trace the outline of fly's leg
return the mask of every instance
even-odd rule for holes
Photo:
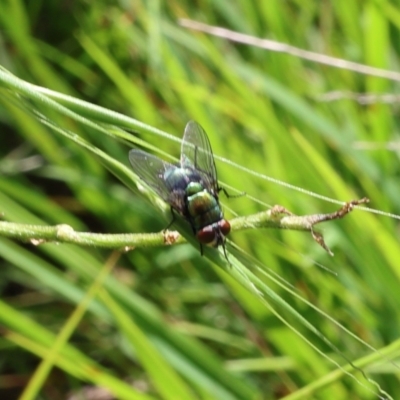
[[[236,195],[229,194],[226,190],[226,189],[222,187],[218,187],[218,192],[222,191],[228,199],[229,198],[238,198],[246,195],[246,192],[242,192]]]
[[[225,258],[230,266],[231,266],[231,264],[228,257],[226,250],[225,243],[222,244],[222,245]],[[203,244],[199,243],[200,247],[200,253],[202,257],[204,254],[203,248]]]
[[[229,265],[231,265],[231,264],[228,258],[225,245],[225,240],[222,244],[224,255]]]
[[[166,228],[164,228],[163,232],[165,233],[171,226],[175,221],[175,218],[174,209],[171,207],[172,220],[169,223]]]

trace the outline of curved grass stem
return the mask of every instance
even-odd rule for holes
[[[70,225],[62,224],[53,226],[35,225],[29,225],[4,221],[0,221],[0,236],[11,238],[36,245],[52,242],[63,243],[71,243],[86,246],[90,246],[117,249],[128,251],[138,247],[150,247],[182,243],[186,240],[178,232],[166,230],[158,233],[141,234],[101,234],[75,231]],[[232,231],[237,231],[248,229],[268,228],[310,231],[314,239],[320,245],[331,255],[333,254],[325,243],[322,234],[314,230],[314,226],[319,223],[343,218],[358,205],[369,202],[367,198],[359,200],[353,200],[344,204],[340,209],[332,213],[324,214],[314,214],[302,216],[296,216],[283,207],[277,205],[266,211],[249,216],[235,218],[230,222]]]

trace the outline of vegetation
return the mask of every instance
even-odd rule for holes
[[[292,399],[400,399],[399,371],[400,333],[399,164],[398,83],[400,10],[387,1],[220,1],[42,2],[7,0],[0,3],[0,119],[2,134],[0,169],[0,212],[9,224],[0,238],[0,393],[2,399]],[[347,201],[369,197],[369,208],[360,205],[344,218],[317,226],[335,257],[319,246],[309,232],[263,229],[240,230],[235,224],[229,239],[227,263],[221,250],[207,248],[203,257],[187,223],[181,220],[174,226],[188,243],[169,245],[176,237],[159,234],[170,222],[170,208],[144,186],[129,166],[128,150],[138,146],[167,160],[178,160],[183,128],[189,119],[199,122],[208,134],[215,156],[220,184],[232,193],[247,192],[245,197],[221,199],[227,220],[253,215],[279,204],[296,215],[335,213]],[[135,245],[116,249],[60,242],[69,231],[137,235]],[[58,226],[59,244],[32,236],[29,242],[18,240],[31,226]],[[228,29],[215,31],[210,26]]]

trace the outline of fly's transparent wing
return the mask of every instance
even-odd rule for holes
[[[206,133],[200,125],[194,121],[189,121],[185,128],[181,149],[181,163],[182,167],[188,166],[197,170],[203,177],[205,185],[215,193],[219,192],[218,191],[217,174],[213,155],[210,143]]]
[[[165,178],[165,172],[168,170],[172,170],[177,168],[176,166],[146,152],[136,149],[134,149],[129,152],[129,159],[135,173],[166,202],[170,204],[170,198],[171,188],[166,185]]]

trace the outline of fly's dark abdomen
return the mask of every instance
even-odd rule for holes
[[[164,173],[164,178],[166,185],[170,191],[176,190],[180,190],[186,193],[186,189],[191,182],[200,182],[201,176],[197,172],[192,169],[180,168],[176,168],[168,170]]]

